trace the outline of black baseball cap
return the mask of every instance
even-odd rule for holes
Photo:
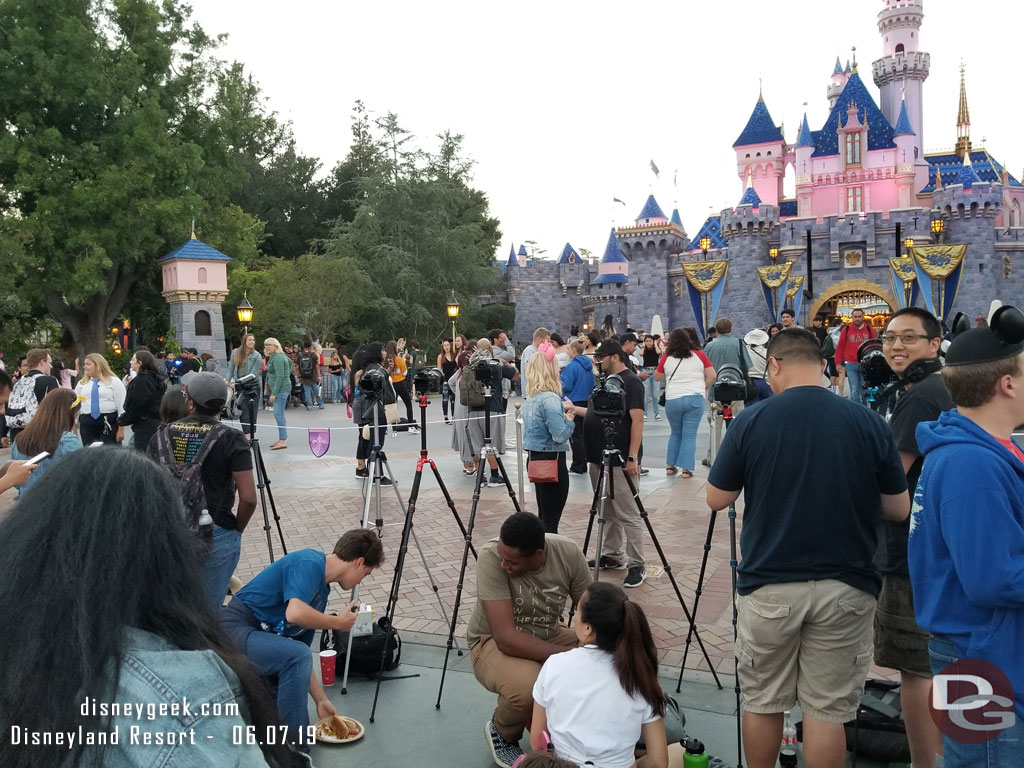
[[[620,340],[622,343],[629,342],[633,342],[638,343],[640,340],[638,336],[634,333],[630,331],[620,336]]]
[[[624,351],[620,343],[612,339],[606,339],[600,343],[593,353],[593,357],[598,358],[608,356],[618,356],[620,359],[624,357]]]

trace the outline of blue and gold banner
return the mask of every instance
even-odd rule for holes
[[[682,265],[687,281],[688,293],[702,340],[707,340],[707,331],[714,323],[719,312],[729,263],[728,259],[685,263]]]
[[[909,249],[910,255],[914,262],[918,285],[926,307],[942,322],[949,317],[959,289],[967,248],[966,244],[915,246]]]
[[[779,322],[779,315],[783,307],[783,300],[785,296],[792,267],[792,262],[787,262],[782,265],[774,265],[757,268],[758,277],[761,283],[762,292],[766,302],[771,322],[775,323]]]
[[[914,261],[911,257],[889,258],[891,270],[890,275],[893,292],[900,309],[914,306],[920,293],[920,285],[917,279],[917,274]]]
[[[797,320],[799,321],[803,295],[802,288],[805,280],[805,276],[791,276],[788,287],[785,293],[785,306],[792,309]]]

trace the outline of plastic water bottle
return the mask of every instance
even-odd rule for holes
[[[784,711],[784,721],[779,762],[780,768],[796,768],[797,764],[797,731],[791,720],[791,711]]]
[[[709,763],[709,759],[702,742],[696,739],[689,739],[684,743],[685,751],[683,763],[684,768],[708,768]]]

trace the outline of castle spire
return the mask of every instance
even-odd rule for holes
[[[960,83],[959,106],[957,120],[957,138],[956,153],[960,158],[964,158],[970,151],[971,146],[970,137],[970,119],[966,92],[965,77],[965,67],[961,62],[960,71]]]

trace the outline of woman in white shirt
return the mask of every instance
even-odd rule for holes
[[[709,386],[714,382],[716,373],[708,358],[694,344],[693,337],[681,328],[675,328],[669,335],[665,354],[662,358],[655,373],[656,381],[665,381],[665,411],[671,430],[666,459],[666,474],[671,476],[678,472],[684,478],[692,477],[695,464],[696,438],[700,422],[707,405],[705,394]]]
[[[83,445],[87,446],[98,441],[104,443],[115,443],[118,430],[117,419],[122,414],[126,391],[125,385],[113,373],[103,356],[97,353],[90,353],[85,357],[84,374],[75,391],[77,396],[82,399],[79,420],[79,432]]]
[[[640,605],[629,600],[621,586],[610,582],[593,582],[580,599],[578,621],[575,628],[581,647],[550,656],[541,669],[533,690],[534,706],[530,737],[532,749],[544,749],[544,733],[549,737],[557,757],[582,765],[589,763],[603,768],[666,768],[669,759],[664,719],[667,703],[657,679],[657,653],[647,619]],[[634,760],[634,749],[642,733],[647,752],[643,758]]]

